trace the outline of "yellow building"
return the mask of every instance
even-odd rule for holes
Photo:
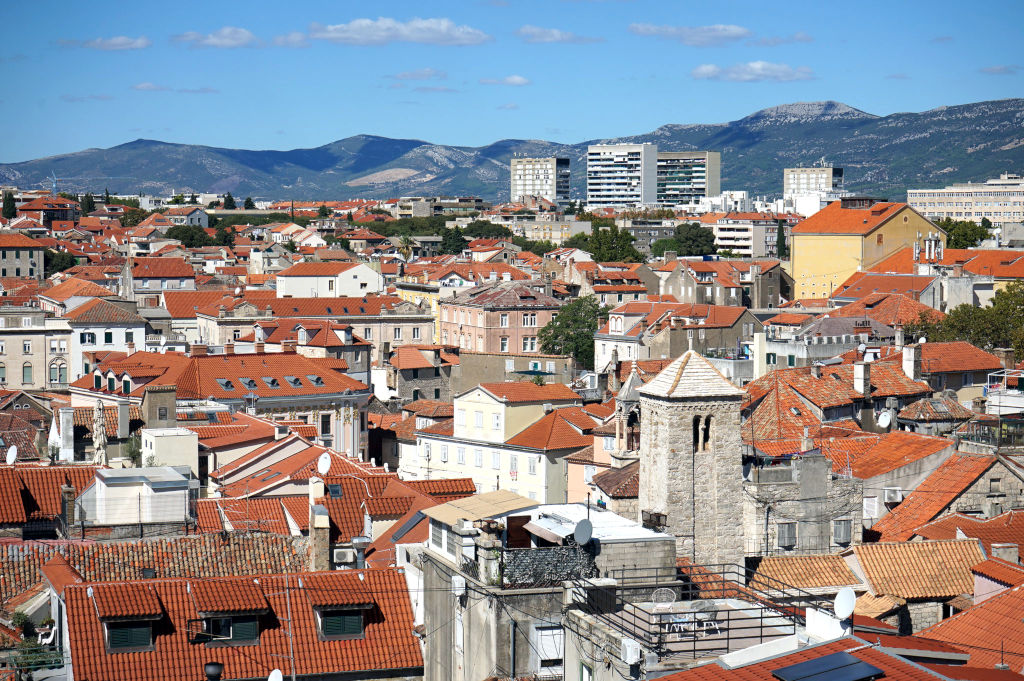
[[[930,233],[935,234],[945,248],[946,234],[941,229],[905,203],[881,202],[859,197],[852,197],[835,202],[793,227],[791,243],[795,298],[828,298],[839,285],[855,272],[865,270],[903,248],[917,244],[923,249]]]

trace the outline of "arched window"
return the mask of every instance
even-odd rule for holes
[[[22,384],[31,384],[33,381],[33,368],[31,364],[27,362],[23,364],[23,369]]]

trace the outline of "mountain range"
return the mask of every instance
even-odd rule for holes
[[[845,168],[847,190],[903,200],[907,188],[935,187],[962,181],[983,181],[1005,172],[1024,173],[1024,99],[1018,98],[939,107],[928,111],[877,116],[835,101],[788,104],[761,110],[733,122],[714,124],[667,124],[647,134],[563,144],[539,140],[504,139],[482,147],[448,146],[417,140],[355,135],[315,148],[284,151],[231,149],[140,139],[106,149],[91,149],[17,163],[0,164],[0,183],[27,188],[50,187],[50,173],[58,175],[60,191],[165,194],[184,192],[231,192],[234,196],[273,199],[381,198],[411,195],[476,195],[492,201],[509,199],[509,160],[513,155],[570,157],[574,196],[585,197],[585,153],[589,143],[652,142],[664,151],[711,150],[722,152],[722,189],[746,189],[753,195],[781,195],[783,168],[825,161]]]

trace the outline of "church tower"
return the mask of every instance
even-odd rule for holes
[[[640,441],[639,507],[642,521],[676,537],[677,555],[701,564],[729,563],[743,565],[744,561],[741,420],[741,404],[745,392],[729,381],[703,356],[691,350],[674,361],[639,390],[642,425]]]

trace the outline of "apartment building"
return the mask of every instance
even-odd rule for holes
[[[656,193],[657,203],[667,206],[688,205],[697,205],[705,198],[715,196],[721,193],[720,177],[721,157],[720,152],[704,151],[683,151],[681,152],[658,152],[656,156]]]
[[[11,277],[17,278],[26,277],[42,281],[44,274],[44,249],[40,243],[23,234],[11,232],[0,233],[0,277],[6,278]]]
[[[779,222],[782,221],[787,249],[790,242],[790,230],[799,220],[799,216],[792,214],[778,214],[767,212],[732,212],[724,214],[712,214],[702,217],[702,223],[711,227],[715,237],[715,245],[719,251],[730,251],[739,257],[755,258],[768,257],[778,257],[778,236]]]
[[[510,167],[510,200],[514,202],[530,196],[540,197],[562,206],[568,203],[570,196],[570,159],[566,157],[547,157],[543,158],[523,157],[512,157]]]
[[[463,349],[494,353],[522,352],[527,353],[539,353],[538,331],[554,318],[563,303],[546,292],[530,286],[523,282],[512,281],[476,286],[440,303],[440,335],[442,345],[456,345]]]
[[[11,390],[62,390],[67,388],[70,359],[69,349],[70,339],[70,328],[65,320],[49,317],[41,309],[0,305],[0,388]]]
[[[654,205],[657,201],[657,146],[652,144],[611,144],[589,146],[587,154],[587,205],[593,208]]]
[[[1018,174],[1002,173],[998,179],[990,179],[983,183],[958,183],[939,189],[925,189],[907,190],[907,201],[910,206],[930,219],[949,217],[958,220],[971,220],[979,224],[984,217],[995,223],[1024,222],[1024,177]]]
[[[840,167],[819,165],[821,166],[786,168],[783,172],[784,197],[790,197],[803,194],[818,193],[825,193],[842,191],[844,186],[844,169]]]

